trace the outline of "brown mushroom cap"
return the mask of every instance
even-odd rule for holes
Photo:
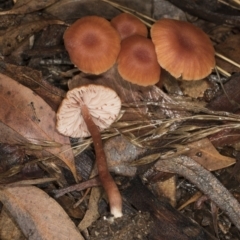
[[[132,83],[143,86],[154,85],[159,81],[160,77],[160,67],[157,61],[157,57],[156,55],[154,46],[151,40],[145,37],[138,35],[134,35],[127,38],[122,41],[121,45],[121,49],[117,60],[118,66],[118,71],[122,78]]]
[[[151,31],[151,37],[156,49],[157,56],[160,66],[167,70],[170,74],[176,78],[182,77],[182,79],[187,80],[198,80],[203,78],[210,74],[215,65],[214,49],[210,39],[202,30],[191,24],[187,22],[170,19],[162,19],[153,24]]]
[[[135,34],[141,35],[147,37],[148,31],[146,25],[142,22],[136,17],[131,14],[127,13],[122,13],[112,19],[111,22],[112,26],[118,31],[120,35],[122,40],[126,38]]]
[[[86,73],[98,74],[102,73],[106,71],[113,66],[120,50],[120,37],[117,31],[111,26],[110,22],[103,18],[95,16],[89,16],[81,18],[74,23],[65,31],[64,36],[64,43],[67,50],[69,54],[71,61],[82,71]]]
[[[102,130],[110,126],[114,122],[118,115],[121,107],[121,101],[117,95],[112,89],[103,86],[91,84],[90,85],[82,86],[71,90],[67,93],[66,97],[62,102],[58,110],[57,115],[57,121],[56,128],[61,134],[75,138],[81,137],[85,137],[90,136],[87,126],[82,116],[81,111],[81,106],[82,104],[86,105],[95,124]]]

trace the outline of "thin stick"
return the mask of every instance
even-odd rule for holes
[[[239,64],[232,60],[217,52],[215,52],[215,55],[220,58],[233,65],[239,68],[240,68],[240,64]]]
[[[156,163],[155,167],[158,171],[162,171],[167,172],[176,173],[186,178],[193,183],[206,195],[220,207],[224,211],[239,230],[240,230],[240,204],[226,188],[219,181],[215,176],[208,171],[195,161],[190,158],[186,156],[181,156],[165,160],[161,160]]]
[[[226,71],[218,66],[216,66],[216,68],[220,73],[226,77],[230,77],[232,75],[230,74]]]
[[[219,2],[230,7],[234,9],[238,9],[239,11],[240,7],[238,7],[231,5],[228,3],[222,0],[218,0]],[[237,3],[235,4],[240,4],[240,2],[239,1],[235,1],[233,0],[233,2]]]
[[[90,192],[91,188],[88,188],[84,194],[83,197],[78,200],[73,206],[73,208],[75,208],[79,206],[84,200],[88,194]]]
[[[56,198],[58,198],[68,193],[75,191],[81,191],[85,189],[97,186],[101,185],[100,184],[100,182],[98,178],[93,178],[84,182],[72,185],[72,186],[67,187],[57,190],[53,190],[54,196]]]

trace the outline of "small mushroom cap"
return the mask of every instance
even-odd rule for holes
[[[120,36],[118,32],[111,26],[110,22],[103,18],[95,16],[88,16],[82,18],[78,20],[74,23],[65,31],[64,36],[64,41],[65,47],[69,54],[72,63],[76,65],[80,70],[86,73],[96,74],[100,74],[106,71],[113,66],[120,50]]]
[[[187,22],[170,19],[162,19],[153,24],[151,31],[151,37],[156,49],[157,56],[160,66],[167,70],[170,74],[176,78],[182,77],[182,79],[187,80],[198,80],[203,78],[210,74],[215,65],[215,52],[211,41],[207,35],[199,28]]]
[[[136,17],[131,14],[127,13],[121,13],[112,19],[111,22],[112,26],[118,31],[120,35],[122,40],[128,37],[136,34],[141,35],[147,37],[148,33],[147,26]]]
[[[100,131],[108,127],[115,121],[118,116],[121,106],[121,101],[115,91],[109,88],[99,85],[90,84],[88,85],[82,86],[71,90],[66,94],[66,98],[62,101],[57,113],[57,122],[56,127],[59,132],[64,135],[74,138],[85,137],[90,136],[86,123],[85,123],[81,113],[81,106],[82,104],[86,105],[95,124],[99,127]]]
[[[160,78],[160,67],[157,61],[157,58],[154,46],[151,40],[145,37],[138,35],[134,35],[127,38],[122,41],[121,45],[121,49],[117,60],[118,66],[118,71],[122,78],[132,83],[142,86],[147,86],[156,84]]]

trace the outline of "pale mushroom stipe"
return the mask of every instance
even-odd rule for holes
[[[99,178],[108,197],[111,214],[116,218],[122,216],[122,199],[117,186],[109,172],[108,169],[105,153],[103,147],[100,131],[110,126],[117,118],[121,107],[121,101],[113,89],[98,85],[90,84],[88,85],[79,87],[71,90],[66,94],[66,98],[62,102],[57,113],[57,122],[56,126],[58,131],[63,135],[75,138],[78,137],[84,137],[91,136],[93,141],[96,157],[96,161],[98,170]]]
[[[181,78],[184,80],[199,80],[209,75],[215,66],[215,51],[210,39],[206,33],[205,33],[199,28],[187,22],[177,20],[169,19],[161,19],[154,23],[151,29],[151,37],[153,42],[155,46],[157,56],[160,66],[169,72],[173,76],[176,78]]]
[[[120,50],[120,41],[121,41],[119,33],[111,26],[110,22],[105,19],[101,17],[93,16],[88,16],[80,19],[73,23],[65,32],[63,37],[66,50],[67,50],[72,63],[76,65],[78,69],[86,73],[95,74],[100,74],[106,71],[112,67],[115,63],[117,57]]]

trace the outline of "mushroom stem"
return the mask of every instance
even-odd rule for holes
[[[85,104],[81,104],[81,110],[83,118],[85,122],[92,137],[93,142],[95,150],[97,166],[98,170],[99,178],[103,186],[103,187],[107,194],[109,202],[111,215],[112,214],[115,218],[123,216],[122,215],[122,199],[119,191],[117,186],[108,170],[108,168],[105,153],[103,149],[103,146],[101,137],[100,132],[98,128],[92,119],[92,118],[86,105]]]

